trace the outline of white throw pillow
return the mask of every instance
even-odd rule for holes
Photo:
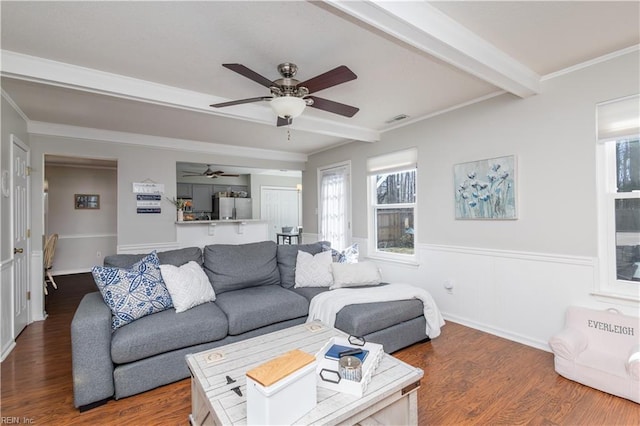
[[[332,258],[331,251],[326,251],[313,255],[303,251],[298,251],[295,272],[295,288],[306,287],[328,287],[333,283],[332,268],[331,270]]]
[[[183,312],[189,309],[204,303],[215,300],[215,293],[205,273],[199,265],[195,261],[191,261],[179,267],[171,265],[160,265],[162,277],[172,299],[176,312]]]
[[[332,289],[373,285],[377,285],[381,283],[381,274],[379,268],[375,263],[367,261],[356,263],[332,263],[333,283],[329,288]]]

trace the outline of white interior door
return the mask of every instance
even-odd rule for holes
[[[12,135],[12,194],[13,216],[13,268],[14,330],[15,337],[26,327],[29,318],[28,305],[29,268],[29,254],[30,250],[28,234],[29,221],[28,216],[28,179],[29,151],[21,141]]]
[[[286,226],[290,226],[295,229],[299,226],[300,210],[300,193],[296,188],[274,187],[261,187],[261,219],[267,221],[269,225],[269,239],[277,242],[276,233],[281,232],[282,227]]]

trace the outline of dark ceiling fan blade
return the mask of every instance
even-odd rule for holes
[[[288,125],[292,124],[292,118],[283,118],[279,116],[277,118],[277,127],[279,127]]]
[[[250,79],[268,88],[269,88],[273,85],[272,81],[241,64],[233,63],[231,64],[223,64],[223,66],[244,76],[245,77]]]
[[[357,77],[347,66],[343,65],[338,67],[308,80],[297,85],[300,86],[305,86],[309,91],[309,93],[314,93],[321,90],[356,79]]]
[[[221,170],[213,171],[209,166],[206,171],[202,174],[210,178],[215,178],[220,176],[231,177],[239,177],[239,174],[228,174]]]
[[[215,104],[209,105],[212,107],[218,108],[225,107],[242,104],[269,100],[273,97],[267,96],[262,96],[264,97],[259,97],[243,99],[241,100],[231,101]]]
[[[308,96],[307,99],[312,99],[313,103],[309,106],[344,116],[349,117],[353,117],[359,110],[359,108],[326,99],[313,96]]]

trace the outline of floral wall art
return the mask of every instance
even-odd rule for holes
[[[454,165],[455,205],[455,211],[456,219],[516,219],[516,160],[514,155],[463,163]]]

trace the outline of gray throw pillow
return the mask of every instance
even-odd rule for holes
[[[195,261],[198,265],[202,265],[202,250],[198,247],[189,247],[180,249],[158,252],[157,255],[161,264],[167,264],[179,267],[191,261]],[[130,268],[134,264],[148,255],[149,254],[119,254],[115,255],[105,256],[103,264],[106,267]]]
[[[265,241],[261,242],[237,245],[217,244],[204,246],[204,269],[217,295],[226,292],[251,287],[270,285],[276,285],[280,283],[280,276],[276,259],[277,245],[272,241]]]

